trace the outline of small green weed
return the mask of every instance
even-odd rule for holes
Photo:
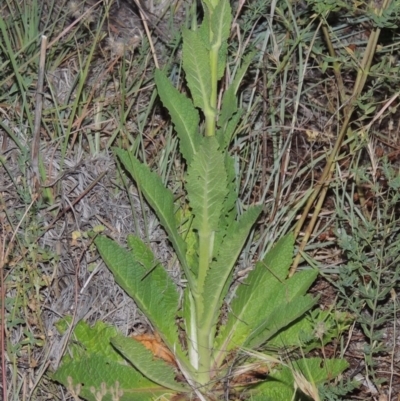
[[[393,168],[388,161],[384,159],[376,166],[379,171],[380,180],[373,179],[370,170],[359,166],[353,174],[359,178],[358,185],[353,183],[351,192],[347,195],[341,191],[337,193],[337,211],[339,219],[337,226],[337,232],[339,244],[344,251],[347,261],[339,271],[338,280],[334,282],[338,290],[339,298],[346,307],[355,317],[356,321],[366,337],[363,353],[365,360],[365,374],[378,388],[382,383],[382,375],[377,373],[378,365],[382,370],[379,356],[392,354],[395,343],[387,338],[397,314],[397,290],[400,284],[400,272],[397,266],[400,259],[400,230],[398,210],[400,199],[399,191],[400,185],[398,170]],[[358,204],[353,200],[361,187],[365,193],[365,203]]]

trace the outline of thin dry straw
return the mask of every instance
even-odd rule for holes
[[[37,194],[40,190],[39,156],[40,140],[40,132],[42,116],[43,100],[43,88],[45,68],[47,38],[46,36],[42,36],[41,46],[40,53],[38,75],[38,79],[36,93],[36,104],[35,113],[34,128],[32,144],[31,149],[31,164],[33,172],[32,182],[34,190]]]

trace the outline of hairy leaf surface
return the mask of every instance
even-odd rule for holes
[[[291,264],[292,263],[294,247],[294,237],[293,233],[290,233],[279,239],[275,246],[268,252],[263,261],[266,268],[268,270],[279,280],[284,280],[286,277]]]
[[[76,325],[73,331],[73,338],[79,345],[72,343],[69,346],[69,352],[65,354],[62,360],[65,361],[69,361],[72,359],[79,359],[86,354],[100,354],[109,360],[121,363],[125,362],[121,355],[110,345],[110,339],[118,334],[118,330],[114,327],[99,321],[92,327],[80,320]],[[63,335],[69,328],[72,321],[72,317],[68,316],[56,323],[57,330]]]
[[[231,26],[232,18],[232,12],[229,0],[219,0],[219,1],[212,14],[211,23],[211,29],[213,33],[212,43],[211,44],[212,46],[217,45],[218,47],[229,38]]]

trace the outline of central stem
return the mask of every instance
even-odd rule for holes
[[[211,352],[211,347],[212,343],[210,339],[210,332],[204,322],[205,318],[211,312],[206,309],[206,301],[203,296],[205,289],[205,280],[210,267],[210,262],[211,262],[214,238],[213,232],[208,229],[208,227],[204,227],[204,229],[199,230],[199,260],[198,283],[198,288],[200,296],[196,298],[197,306],[197,341],[198,361],[197,380],[199,384],[204,385],[208,384],[210,380]]]

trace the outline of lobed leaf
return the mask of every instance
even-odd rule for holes
[[[155,80],[157,87],[158,93],[164,105],[168,110],[171,116],[172,121],[179,138],[180,150],[188,165],[191,163],[193,156],[196,152],[200,144],[201,138],[199,132],[199,115],[197,111],[190,100],[176,89],[164,75],[160,70],[156,70],[155,75]]]

